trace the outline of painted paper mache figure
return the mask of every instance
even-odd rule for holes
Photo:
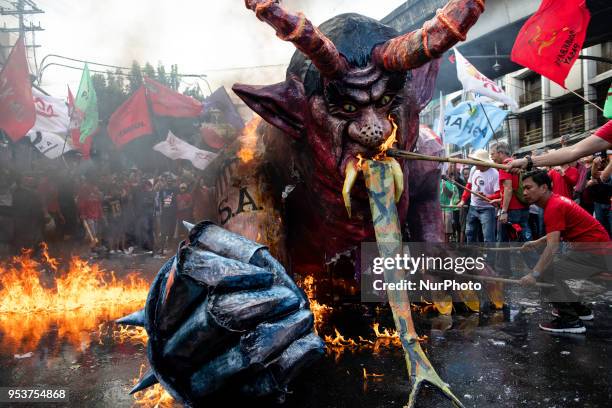
[[[276,0],[245,0],[246,5],[261,20],[273,27],[280,39],[292,42],[297,48],[283,82],[267,86],[234,85],[233,91],[265,121],[252,134],[243,136],[233,153],[218,167],[215,191],[219,212],[216,220],[202,222],[190,228],[189,239],[181,244],[176,255],[161,268],[152,285],[144,309],[119,321],[144,326],[149,336],[148,351],[150,369],[132,391],[140,390],[158,382],[176,399],[190,406],[202,406],[215,396],[271,396],[280,402],[294,377],[323,354],[324,344],[315,332],[308,299],[291,277],[296,273],[316,275],[335,255],[356,249],[363,241],[401,242],[402,236],[412,241],[443,242],[438,196],[439,170],[436,163],[388,158],[384,150],[394,143],[397,148],[437,155],[441,147],[436,141],[419,139],[419,113],[431,99],[440,56],[465,36],[484,10],[484,0],[452,0],[418,30],[403,35],[374,19],[355,14],[341,14],[316,27],[300,13],[289,13]],[[418,343],[407,300],[388,295],[413,386],[408,405],[413,407],[419,387],[426,381],[439,389],[457,405],[462,405],[436,373]]]

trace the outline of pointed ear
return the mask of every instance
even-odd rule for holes
[[[302,134],[308,109],[307,101],[304,89],[303,83],[294,77],[290,77],[286,81],[268,86],[255,86],[239,84],[235,84],[232,89],[245,103],[265,120],[286,133],[295,138],[299,138]]]

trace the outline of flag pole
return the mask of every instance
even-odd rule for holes
[[[68,136],[70,133],[71,132],[70,129],[66,132],[65,136],[61,154],[62,160],[67,168],[68,166],[68,165],[64,157],[65,147],[67,143],[67,140]]]
[[[495,131],[493,128],[488,116],[484,107],[480,101],[479,104],[483,110],[485,117],[489,126],[492,131],[492,136],[495,136]],[[496,142],[497,141],[497,137],[495,137]]]
[[[604,111],[604,109],[603,109],[591,101],[588,100],[579,94],[574,91],[569,89],[565,87],[562,87],[566,90],[572,93],[587,103],[593,106],[599,110],[603,113]]]

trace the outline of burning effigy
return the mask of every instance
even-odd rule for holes
[[[261,20],[273,27],[280,39],[292,42],[298,50],[291,60],[285,82],[267,86],[234,85],[233,91],[267,123],[253,122],[220,166],[216,183],[221,227],[209,221],[189,226],[189,238],[159,272],[152,285],[145,308],[119,320],[124,323],[145,327],[149,335],[148,356],[151,369],[143,375],[132,391],[140,391],[159,382],[174,398],[189,405],[205,405],[211,398],[268,397],[282,403],[294,377],[323,354],[324,342],[316,333],[313,305],[287,272],[316,275],[330,259],[357,247],[361,242],[375,240],[382,255],[394,253],[401,245],[403,225],[412,241],[443,242],[437,188],[440,176],[437,163],[399,160],[386,154],[391,146],[410,152],[418,142],[418,115],[431,98],[441,54],[466,37],[467,32],[484,10],[484,0],[452,0],[420,29],[403,35],[373,19],[354,14],[339,15],[315,28],[303,14],[292,14],[274,0],[245,0],[245,4]],[[421,347],[412,319],[408,295],[388,292],[396,331],[376,332],[378,338],[397,339],[402,346],[413,386],[408,405],[413,408],[420,386],[427,381],[460,407],[461,403],[435,371]],[[326,340],[333,347],[359,347],[359,343],[338,333]],[[399,281],[399,272],[385,272],[386,281]],[[374,377],[364,371],[364,379]]]

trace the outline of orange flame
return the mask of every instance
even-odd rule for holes
[[[8,262],[0,265],[0,325],[3,347],[16,353],[28,352],[35,349],[43,337],[52,333],[57,329],[57,336],[81,350],[86,349],[93,340],[92,335],[102,322],[118,318],[143,306],[148,292],[148,282],[134,274],[130,274],[122,280],[118,280],[112,272],[108,273],[95,264],[73,257],[66,272],[60,272],[59,268],[60,262],[49,255],[46,245],[42,246],[41,261],[34,260],[30,251],[25,251],[19,256],[14,257]]]
[[[303,289],[307,296],[310,302],[310,309],[313,314],[314,318],[315,332],[319,332],[322,328],[326,318],[331,312],[333,308],[325,304],[321,304],[315,299],[315,295],[316,287],[314,283],[314,277],[311,275],[305,277],[299,285]]]
[[[383,160],[386,156],[387,150],[391,148],[397,141],[397,135],[396,137],[398,127],[395,122],[392,116],[390,114],[388,118],[392,125],[392,131],[390,135],[380,147],[379,149],[379,153],[374,156],[372,160]]]
[[[179,406],[168,392],[164,390],[162,386],[158,383],[150,387],[134,394],[135,406],[147,408],[170,408]],[[133,385],[136,385],[143,374],[145,367],[143,363],[140,368],[139,378],[133,379]]]
[[[247,163],[254,159],[256,152],[257,139],[258,137],[256,132],[257,128],[261,121],[261,117],[256,116],[247,123],[243,129],[239,138],[241,146],[240,150],[237,153],[237,155],[243,163]]]
[[[329,346],[350,347],[357,347],[358,343],[354,341],[354,340],[350,338],[346,339],[335,327],[334,329],[335,333],[335,337],[332,338],[330,335],[325,335],[324,338],[325,343]]]

